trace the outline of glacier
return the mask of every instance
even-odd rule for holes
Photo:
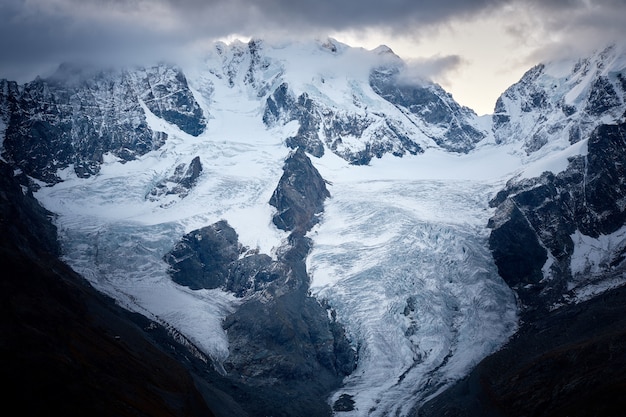
[[[425,155],[401,158],[383,157],[366,166],[351,165],[331,152],[311,160],[330,184],[331,197],[319,226],[308,234],[315,246],[308,259],[312,293],[334,309],[360,356],[358,368],[329,402],[346,393],[354,397],[356,410],[346,415],[364,415],[375,409],[374,415],[406,414],[413,404],[430,396],[467,372],[474,364],[502,344],[514,332],[517,320],[514,295],[499,277],[488,252],[486,223],[492,211],[485,204],[503,182],[493,179],[495,169],[503,179],[510,170],[512,160],[496,156],[494,147],[485,147],[481,153],[463,157],[443,151],[431,144]],[[71,166],[57,173],[63,182],[41,187],[35,196],[55,214],[65,260],[97,288],[125,306],[177,331],[219,366],[228,356],[228,339],[220,323],[237,308],[241,300],[220,289],[194,291],[171,282],[163,257],[181,235],[225,218],[235,229],[242,244],[273,256],[287,236],[271,223],[274,208],[267,204],[282,172],[282,164],[289,151],[282,141],[298,130],[297,120],[269,128],[262,123],[263,101],[256,89],[277,84],[283,70],[266,65],[253,84],[234,83],[220,72],[223,65],[232,77],[245,77],[223,63],[225,51],[204,63],[204,70],[186,70],[189,85],[209,122],[206,131],[195,137],[158,117],[141,102],[150,129],[168,134],[166,144],[131,161],[122,161],[107,153],[98,175],[78,179]],[[330,107],[345,107],[362,113],[365,104],[373,111],[398,111],[378,100],[368,84],[363,51],[351,51],[344,61],[359,69],[356,79],[346,80],[327,70],[339,59],[322,51],[316,77],[307,78],[303,68],[293,72],[301,77],[291,82],[296,91],[307,91]],[[152,200],[144,197],[178,165],[198,156],[204,169],[188,196],[168,195]],[[276,49],[276,58],[283,66],[289,51]],[[304,62],[292,59],[288,61],[311,66],[311,58]]]
[[[403,158],[385,157],[367,166],[355,166],[331,153],[312,162],[330,184],[331,195],[320,223],[309,234],[315,244],[307,262],[313,295],[331,305],[359,353],[358,367],[329,401],[345,394],[353,396],[356,410],[341,415],[406,415],[416,402],[424,401],[464,375],[481,359],[498,348],[517,328],[515,296],[498,275],[487,247],[488,231],[485,226],[493,211],[486,205],[491,195],[501,188],[511,163],[499,161],[484,167],[494,157],[492,148],[462,157],[432,150],[424,155]],[[73,178],[73,173],[53,187],[42,187],[37,195],[56,216],[66,261],[98,288],[125,306],[175,329],[218,364],[228,357],[228,339],[221,326],[223,318],[236,309],[241,300],[220,289],[193,291],[172,282],[162,256],[173,247],[180,235],[225,217],[238,233],[243,244],[272,255],[286,236],[271,225],[272,209],[267,203],[278,178],[287,149],[268,137],[289,132],[267,132],[267,141],[252,143],[213,139],[211,134],[197,138],[186,137],[172,127],[165,126],[171,138],[163,148],[126,164],[109,157],[98,176],[88,179]],[[206,167],[191,195],[165,205],[142,198],[155,180],[157,170],[165,170],[179,160],[198,154]]]
[[[360,346],[358,367],[332,399],[349,394],[355,402],[355,410],[341,415],[354,416],[406,415],[414,405],[429,398],[450,383],[465,375],[479,360],[499,347],[515,331],[517,321],[515,300],[512,292],[499,277],[486,243],[488,235],[485,225],[492,211],[487,206],[488,196],[502,184],[482,178],[486,173],[481,155],[447,158],[449,165],[444,164],[445,156],[434,153],[417,157],[385,158],[366,167],[353,167],[331,155],[315,161],[318,169],[330,183],[331,198],[327,202],[322,222],[311,232],[314,248],[308,259],[308,268],[312,276],[311,290],[316,296],[327,301],[336,311],[338,320],[345,324],[350,337]]]
[[[354,401],[354,409],[337,414],[347,417],[405,415],[468,373],[474,365],[504,344],[518,327],[518,304],[514,293],[500,277],[489,248],[487,223],[496,211],[488,203],[511,178],[520,179],[564,171],[571,156],[586,154],[586,139],[572,144],[565,127],[578,127],[577,121],[556,111],[549,115],[550,128],[562,130],[557,140],[543,147],[538,113],[519,110],[521,84],[504,94],[493,120],[505,120],[498,137],[491,130],[492,120],[470,116],[470,123],[487,136],[466,153],[451,153],[432,139],[446,129],[431,125],[375,93],[369,83],[370,70],[383,63],[397,62],[384,47],[370,52],[330,42],[324,44],[263,46],[263,56],[244,43],[222,44],[185,70],[189,86],[207,121],[206,130],[195,137],[154,114],[144,101],[140,103],[150,129],[167,134],[165,144],[127,162],[107,153],[97,174],[80,179],[71,166],[56,173],[62,181],[52,185],[42,183],[35,195],[55,216],[65,260],[91,284],[123,305],[175,330],[219,366],[229,355],[228,338],[221,324],[243,301],[223,289],[193,290],[173,283],[163,257],[184,234],[224,219],[236,230],[241,244],[274,257],[288,236],[271,222],[275,211],[268,203],[281,175],[283,163],[290,151],[285,142],[299,132],[300,120],[282,120],[269,126],[263,120],[267,97],[287,80],[294,96],[308,94],[330,118],[361,117],[373,126],[362,134],[373,134],[378,123],[393,121],[399,132],[412,138],[424,152],[400,157],[387,154],[364,165],[353,165],[326,147],[322,156],[310,155],[313,164],[327,182],[330,195],[318,224],[308,234],[314,245],[307,259],[311,294],[335,313],[359,355],[357,368],[328,400],[331,405],[346,395]],[[624,229],[611,236],[593,239],[575,232],[576,273],[599,269],[607,261],[600,256],[606,246],[624,246]],[[204,167],[194,187],[184,196],[172,194],[146,199],[151,190],[197,156]],[[588,85],[576,79],[559,91],[559,100],[583,108],[572,92]],[[363,137],[346,135],[340,149],[361,150]],[[521,135],[536,128],[537,141],[505,135],[511,132]],[[545,75],[541,87],[556,81]],[[583,286],[578,291],[582,299],[590,289]],[[597,291],[612,283],[599,283]],[[550,103],[550,110],[561,105]]]

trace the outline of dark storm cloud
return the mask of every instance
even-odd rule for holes
[[[97,8],[67,0],[35,1],[3,0],[0,5],[0,77],[24,80],[47,70],[66,60],[86,61],[97,60],[101,61],[130,59],[134,55],[147,54],[158,46],[167,47],[176,44],[177,37],[167,33],[161,28],[147,29],[141,19],[129,19],[121,12],[112,14],[112,1],[110,7],[103,7],[100,15]],[[134,10],[127,16],[132,17]]]
[[[626,0],[528,0],[514,2],[520,7],[525,7],[534,20],[519,23],[515,21],[508,23],[509,33],[513,35],[518,39],[520,44],[531,44],[538,45],[534,53],[526,59],[527,63],[563,58],[576,58],[612,43],[623,43],[626,39]]]
[[[293,37],[315,35],[341,30],[371,27],[403,32],[411,25],[427,25],[442,21],[452,16],[474,13],[488,6],[493,0],[424,1],[390,0],[385,2],[366,0],[321,0],[315,1],[281,0],[88,0],[3,0],[0,4],[0,49],[2,56],[0,63],[0,76],[25,81],[65,60],[79,60],[121,62],[136,60],[152,56],[165,57],[179,52],[182,45],[201,38],[214,38],[236,33],[263,37],[272,35]]]
[[[620,35],[622,31],[625,1],[540,0],[453,0],[449,1],[435,0],[316,0],[100,0],[1,0],[0,9],[0,77],[27,79],[45,67],[66,60],[92,60],[120,62],[148,57],[165,57],[180,52],[182,46],[199,39],[221,37],[234,33],[261,37],[284,36],[291,37],[321,35],[336,31],[371,29],[394,35],[416,35],[426,28],[432,28],[451,20],[471,19],[482,14],[492,13],[508,5],[527,7],[536,12],[545,32],[565,32],[563,28],[572,28],[577,24],[589,32],[601,27],[604,33],[609,32],[609,24]],[[524,28],[519,36],[523,37],[529,28]]]
[[[228,11],[228,15],[217,16],[215,23],[223,22],[238,25],[244,24],[261,28],[266,24],[285,26],[293,28],[310,28],[343,29],[358,26],[380,25],[385,26],[412,23],[430,23],[446,19],[453,15],[471,14],[502,2],[497,0],[424,0],[420,1],[408,0],[319,0],[315,1],[305,0],[157,0],[156,2],[192,19],[197,17],[210,18],[213,10]],[[141,5],[142,1],[109,0],[106,4],[133,7]],[[102,2],[90,0],[91,3],[98,4]],[[256,23],[253,19],[263,18]]]

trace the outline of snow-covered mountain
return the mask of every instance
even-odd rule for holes
[[[6,123],[4,148],[10,152],[12,158],[27,174],[50,183],[58,180],[56,171],[71,165],[78,176],[85,177],[97,173],[104,154],[109,153],[124,160],[131,160],[163,145],[167,137],[164,133],[151,130],[147,124],[145,108],[151,113],[175,125],[185,132],[195,136],[201,133],[206,123],[200,108],[193,98],[184,75],[175,67],[164,65],[132,70],[114,71],[96,71],[65,64],[52,76],[45,80],[40,78],[23,86],[3,80],[1,85]]]
[[[499,98],[492,119],[478,117],[435,83],[405,77],[406,65],[389,48],[357,49],[332,40],[274,44],[260,40],[215,44],[198,61],[180,66],[160,64],[143,68],[102,70],[65,65],[53,76],[22,85],[0,80],[0,126],[3,159],[29,178],[38,200],[54,214],[64,260],[98,289],[123,306],[169,328],[227,380],[258,389],[258,398],[241,402],[250,414],[277,411],[293,416],[307,408],[312,415],[373,416],[406,415],[470,371],[482,359],[499,348],[518,329],[518,317],[577,302],[624,283],[625,218],[624,121],[626,106],[626,55],[616,45],[581,61],[545,63],[534,68]]]
[[[624,247],[624,214],[623,125],[626,114],[626,85],[625,81],[626,55],[618,46],[611,46],[584,59],[542,64],[527,72],[518,83],[508,89],[497,102],[493,128],[497,143],[515,143],[526,154],[523,158],[531,162],[521,174],[512,178],[491,203],[498,210],[491,221],[491,245],[502,277],[515,288],[525,302],[535,307],[552,308],[573,299],[582,300],[623,282],[621,264]],[[518,247],[508,246],[511,241],[520,242]],[[560,167],[553,164],[560,158]]]
[[[493,129],[497,143],[518,143],[520,150],[529,155],[536,154],[541,157],[548,153],[564,149],[588,137],[599,124],[611,124],[623,117],[625,109],[626,79],[623,73],[626,62],[623,47],[612,45],[587,57],[576,60],[564,60],[540,64],[531,69],[515,84],[507,89],[497,101],[493,117]]]

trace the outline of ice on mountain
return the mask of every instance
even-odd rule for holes
[[[315,161],[322,175],[332,183],[322,222],[310,235],[314,241],[314,248],[308,259],[308,267],[312,277],[311,289],[316,296],[330,302],[355,345],[360,347],[358,367],[332,399],[350,394],[358,411],[346,412],[345,416],[359,416],[369,409],[369,415],[405,415],[414,403],[431,395],[448,383],[460,377],[478,361],[505,341],[516,326],[515,303],[512,293],[499,277],[486,246],[486,220],[490,212],[486,204],[493,186],[480,181],[422,178],[429,168],[419,167],[418,159],[430,159],[427,155],[405,159],[396,172],[384,166],[356,167],[343,164],[329,156]],[[480,157],[470,162],[479,166]]]
[[[489,251],[487,222],[496,212],[487,204],[513,175],[520,182],[551,172],[556,176],[566,169],[570,160],[587,156],[587,133],[596,122],[613,118],[623,107],[624,80],[618,77],[621,60],[606,61],[601,78],[594,78],[593,60],[573,69],[571,65],[537,67],[501,96],[492,120],[455,105],[445,91],[432,84],[400,88],[391,82],[400,60],[385,46],[372,51],[347,47],[335,41],[276,45],[256,40],[248,43],[217,44],[201,61],[185,69],[185,85],[206,118],[206,128],[191,132],[156,104],[180,98],[169,83],[177,72],[171,68],[134,76],[133,85],[149,79],[153,90],[131,99],[132,111],[123,123],[162,134],[157,145],[126,158],[122,152],[103,152],[99,171],[88,178],[79,178],[73,165],[54,164],[56,176],[64,181],[37,191],[37,197],[55,214],[66,261],[99,289],[127,307],[172,327],[218,362],[228,357],[228,340],[220,322],[238,307],[239,299],[221,289],[192,291],[171,281],[163,257],[184,234],[224,219],[232,226],[244,246],[273,256],[288,235],[271,222],[277,211],[268,204],[281,176],[288,145],[305,147],[332,194],[315,228],[308,235],[315,243],[307,261],[313,295],[328,302],[361,354],[358,367],[329,401],[352,396],[356,409],[341,415],[407,415],[413,405],[437,393],[502,344],[514,331],[517,319],[514,295],[499,276]],[[571,266],[574,273],[605,271],[615,260],[601,257],[604,249],[620,252],[624,243],[623,230],[606,237],[572,236],[576,260]],[[172,193],[197,156],[203,171],[183,193]],[[570,288],[578,298],[619,281],[615,280]],[[589,99],[606,105],[599,120],[585,118]],[[185,115],[198,115],[196,109],[183,104]],[[554,260],[549,257],[543,268],[545,276]]]

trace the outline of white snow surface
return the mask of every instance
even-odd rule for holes
[[[315,244],[307,260],[313,295],[330,303],[359,353],[358,367],[329,401],[350,393],[356,402],[354,411],[340,414],[345,417],[407,415],[411,408],[465,375],[479,361],[502,345],[517,327],[517,312],[513,293],[500,278],[487,247],[487,221],[494,213],[487,203],[512,176],[531,177],[549,169],[556,174],[566,168],[569,155],[586,152],[585,140],[542,159],[524,156],[517,143],[496,144],[490,136],[468,155],[452,154],[437,148],[430,139],[424,139],[425,154],[400,158],[389,156],[373,160],[369,166],[351,166],[328,150],[323,158],[311,158],[332,192],[320,222],[309,234]],[[272,256],[287,236],[271,223],[273,209],[268,203],[282,173],[283,162],[289,152],[282,142],[298,130],[296,121],[269,129],[261,122],[266,98],[285,79],[296,94],[304,91],[327,106],[357,113],[368,111],[403,117],[394,107],[374,95],[367,80],[370,67],[380,63],[382,52],[350,49],[333,42],[326,44],[264,46],[262,62],[255,62],[243,44],[220,45],[199,65],[184,69],[191,88],[208,119],[207,131],[194,138],[145,110],[151,128],[168,133],[166,145],[126,164],[108,155],[99,174],[87,179],[76,178],[71,167],[61,174],[65,182],[40,189],[35,196],[55,214],[66,261],[96,287],[126,307],[174,328],[218,362],[228,357],[228,339],[221,325],[223,318],[236,309],[241,300],[219,289],[194,291],[171,282],[163,257],[185,233],[225,218],[235,229],[242,244]],[[144,198],[157,183],[171,175],[177,165],[189,162],[198,155],[204,168],[195,188],[184,198],[170,195],[154,202]],[[607,242],[576,237],[576,250],[592,259],[595,246],[623,240],[623,233]]]
[[[310,233],[315,246],[308,258],[308,269],[312,276],[312,292],[336,309],[338,320],[345,324],[350,338],[360,348],[358,367],[332,399],[348,393],[355,401],[355,411],[340,414],[348,416],[371,416],[406,415],[413,406],[465,375],[479,360],[499,347],[516,329],[516,308],[513,294],[499,276],[486,244],[488,233],[485,226],[493,211],[487,206],[490,196],[503,184],[492,176],[505,165],[485,164],[490,160],[488,151],[463,157],[433,151],[416,157],[389,158],[373,161],[371,166],[351,166],[331,154],[313,162],[324,178],[331,182],[330,190],[332,197],[326,202],[322,223]]]

